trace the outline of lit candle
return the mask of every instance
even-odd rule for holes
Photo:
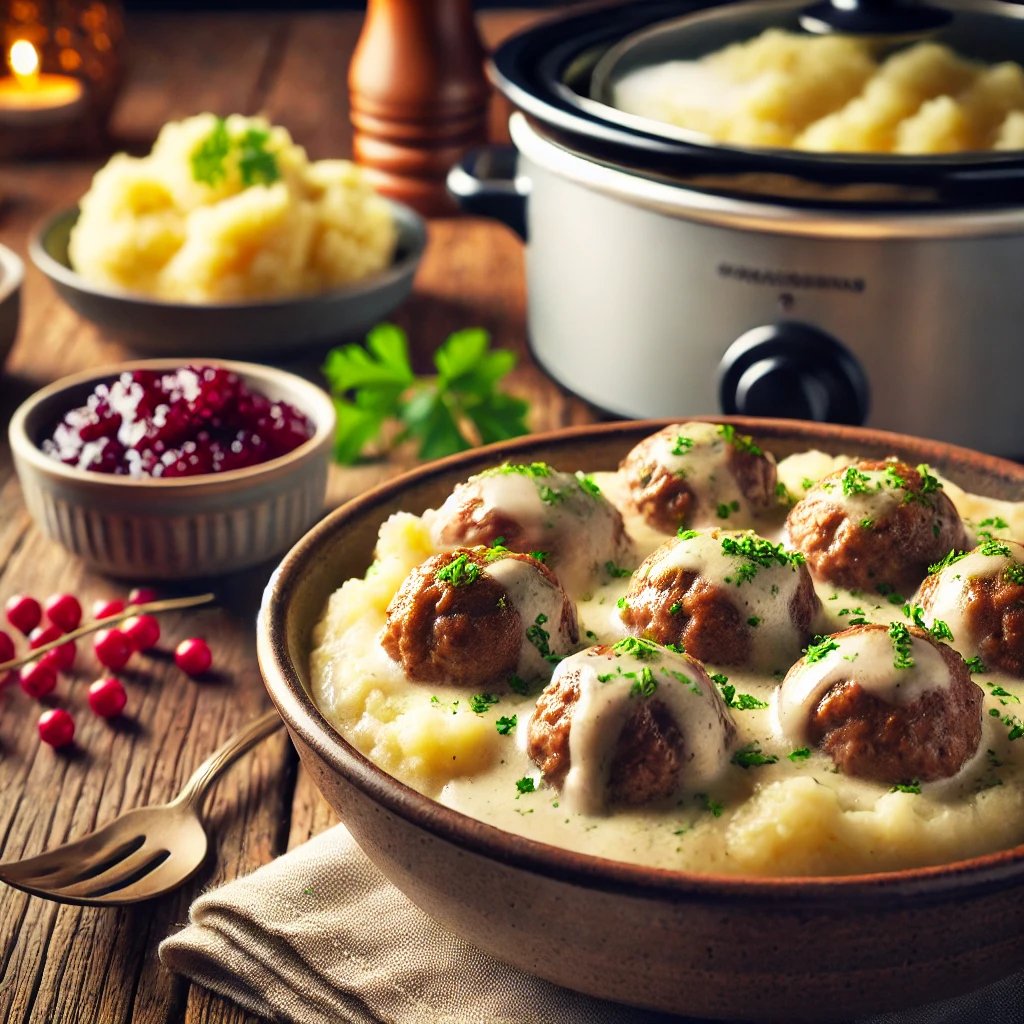
[[[12,74],[0,79],[0,124],[15,126],[33,126],[69,120],[75,116],[83,101],[83,86],[77,79],[64,75],[41,73],[39,54],[34,45],[27,40],[19,40],[13,43],[8,54],[8,61]]]

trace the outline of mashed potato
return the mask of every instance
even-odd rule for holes
[[[165,125],[148,157],[115,156],[97,174],[80,204],[81,213],[70,237],[69,256],[73,268],[88,280],[140,292],[163,299],[198,303],[236,301],[318,292],[348,284],[388,266],[396,245],[396,229],[386,202],[376,194],[353,163],[340,160],[309,162],[303,148],[294,144],[287,130],[261,119],[233,115],[223,121],[208,113]]]
[[[704,133],[713,139],[737,145],[787,147],[809,151],[920,154],[1019,148],[1024,146],[1024,69],[1012,62],[989,66],[964,59],[945,46],[932,42],[918,43],[878,63],[866,42],[839,36],[807,36],[771,29],[751,41],[735,44],[698,61],[672,61],[627,74],[615,87],[614,105],[627,112]]]

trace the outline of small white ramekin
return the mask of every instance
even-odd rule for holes
[[[253,566],[282,553],[321,516],[326,492],[328,466],[336,428],[333,400],[321,388],[293,374],[261,365],[212,359],[194,360],[193,365],[216,365],[236,372],[252,390],[288,403],[306,415],[316,429],[308,441],[287,455],[255,466],[222,473],[170,479],[139,479],[77,470],[46,455],[39,446],[70,409],[80,406],[98,383],[114,380],[122,371],[140,369],[173,370],[189,362],[185,359],[156,359],[121,363],[68,376],[36,392],[15,411],[8,430],[16,469],[30,514],[46,534],[101,572],[124,579],[167,580],[214,576]]]

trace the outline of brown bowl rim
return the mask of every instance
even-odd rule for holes
[[[572,427],[481,447],[420,466],[361,494],[322,519],[287,553],[267,584],[257,622],[257,656],[267,690],[290,730],[346,780],[380,806],[438,838],[488,858],[531,872],[585,887],[658,900],[724,902],[736,901],[814,906],[862,901],[877,903],[898,898],[927,902],[1003,888],[1024,877],[1024,845],[974,858],[929,867],[856,875],[792,877],[711,875],[642,866],[563,849],[505,831],[447,807],[394,778],[349,744],[319,712],[292,666],[287,650],[285,610],[306,562],[315,557],[320,540],[344,521],[418,483],[456,468],[472,470],[527,450],[560,441],[654,431],[681,420],[677,418],[627,421]],[[1024,466],[955,445],[879,430],[789,420],[723,416],[691,416],[685,420],[727,423],[762,437],[806,438],[809,446],[822,440],[917,449],[929,463],[953,459],[972,462],[979,471],[1024,485]]]
[[[11,418],[8,432],[10,445],[15,455],[44,475],[95,488],[150,488],[176,492],[208,489],[212,485],[228,485],[274,474],[313,455],[334,437],[336,426],[336,415],[332,399],[318,385],[288,371],[260,364],[206,357],[195,359],[162,357],[148,359],[124,361],[66,376],[36,391],[17,408]],[[310,406],[298,410],[314,423],[314,432],[303,444],[283,455],[256,465],[224,472],[172,478],[134,477],[94,473],[64,464],[47,456],[28,434],[25,421],[37,407],[64,392],[90,383],[116,379],[122,372],[138,369],[169,370],[189,365],[221,367],[258,382],[286,381],[309,397]]]

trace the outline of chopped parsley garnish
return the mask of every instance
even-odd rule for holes
[[[1008,545],[1000,541],[994,540],[986,540],[981,544],[979,549],[981,554],[986,556],[993,557],[997,556],[1012,557],[1012,552]]]
[[[212,186],[225,179],[227,173],[224,163],[232,144],[223,118],[217,118],[214,128],[191,155],[191,165],[193,180]]]
[[[677,537],[682,540],[688,540],[699,536],[699,531],[680,527],[677,533]]]
[[[991,686],[990,693],[997,698],[1005,698],[1000,700],[1000,704],[1004,706],[1011,702],[1021,704],[1020,698],[1008,691],[1000,685]]]
[[[507,462],[483,471],[478,476],[509,475],[513,474],[525,476],[532,479],[547,478],[553,476],[556,472],[549,464],[542,462],[535,462],[528,464],[516,464]]]
[[[529,689],[528,685],[522,678],[515,674],[512,674],[507,681],[509,687],[514,692],[524,696],[528,695]]]
[[[731,762],[745,770],[754,767],[762,766],[776,763],[779,759],[778,755],[762,753],[759,742],[755,741],[739,749],[733,754]]]
[[[908,784],[895,784],[890,790],[890,792],[897,792],[911,794],[920,795],[921,791],[921,787],[918,780],[914,780]]]
[[[928,570],[929,574],[935,574],[954,564],[965,557],[968,552],[964,551],[958,552],[953,549],[942,560],[929,566]]]
[[[577,471],[575,475],[578,483],[582,490],[592,497],[597,498],[602,498],[602,491],[591,475],[585,474],[581,471]]]
[[[243,183],[247,187],[258,184],[267,185],[276,181],[281,177],[275,154],[267,151],[265,147],[270,138],[270,134],[267,130],[249,129],[238,142],[239,156],[239,169]]]
[[[634,570],[617,566],[612,560],[605,563],[605,568],[609,575],[615,578],[630,578],[633,574]]]
[[[716,513],[719,519],[727,519],[731,514],[740,510],[740,504],[738,500],[734,500],[729,503],[721,503],[717,506]]]
[[[888,487],[895,488],[899,488],[909,490],[907,482],[898,472],[893,465],[888,465],[884,472],[885,480]]]
[[[893,664],[896,669],[911,669],[915,663],[910,653],[910,648],[912,639],[907,626],[903,623],[893,621],[888,628],[888,635],[892,642],[895,654]]]
[[[587,630],[585,634],[587,639],[593,641],[597,641],[598,637],[596,633],[591,630]]]
[[[435,572],[435,579],[454,587],[473,584],[481,574],[481,569],[476,563],[471,561],[466,553],[462,553],[445,566]]]
[[[903,595],[899,594],[891,585],[883,583],[876,586],[876,592],[885,597],[890,604],[901,605],[905,603],[905,599]]]
[[[986,753],[990,767],[994,768],[998,768],[1003,766],[1005,763],[999,760],[994,750],[988,749]]]
[[[843,496],[849,496],[862,493],[869,493],[877,489],[868,475],[854,466],[849,466],[844,472],[841,478]]]
[[[694,446],[694,441],[690,438],[681,435],[676,437],[674,444],[671,450],[672,454],[678,456],[684,455]]]
[[[1024,565],[1015,561],[1006,567],[1003,572],[1004,579],[1009,582],[1019,586],[1024,586]]]
[[[718,427],[718,433],[737,451],[753,455],[763,455],[762,450],[755,444],[750,436],[738,434],[733,424],[723,424]]]
[[[629,636],[624,638],[613,645],[613,651],[623,654],[628,654],[642,661],[650,660],[658,656],[658,645],[650,641]]]
[[[484,553],[485,560],[489,562],[505,557],[512,553],[510,549],[504,545],[505,537],[497,537],[489,546]]]
[[[685,649],[682,645],[673,643],[668,643],[663,645],[667,649],[679,654],[685,653]]]
[[[710,813],[716,818],[721,816],[724,811],[724,804],[715,801],[706,793],[695,794],[695,799],[700,803],[704,810]]]
[[[534,779],[528,776],[525,776],[516,781],[517,799],[524,794],[531,793],[536,791],[536,787]]]
[[[1009,529],[1009,525],[1005,520],[998,516],[987,518],[979,522],[979,526],[990,526],[996,529]]]
[[[540,550],[534,550],[529,552],[529,556],[539,562],[545,564],[549,556],[548,552]]]
[[[920,494],[925,495],[933,493],[942,488],[942,485],[936,477],[931,473],[930,468],[927,464],[922,463],[917,465],[916,469],[921,479]]]
[[[649,666],[644,666],[641,670],[638,678],[634,680],[631,686],[629,696],[632,697],[638,696],[645,697],[650,697],[657,689],[658,685]]]
[[[538,493],[541,501],[546,504],[551,505],[557,504],[565,499],[565,492],[551,487],[548,485],[541,485],[538,489]]]
[[[794,750],[787,755],[790,761],[797,762],[809,759],[811,756],[811,750],[807,747],[802,747]]]
[[[806,648],[803,652],[805,661],[808,665],[822,660],[831,652],[839,649],[840,645],[837,641],[830,637],[815,636],[813,643]]]
[[[617,608],[621,609],[625,609],[627,606],[627,602],[625,597],[621,597],[616,601]]]
[[[553,665],[564,660],[564,656],[558,655],[552,652],[549,645],[550,633],[542,628],[549,618],[542,612],[527,629],[525,634],[528,641],[533,645],[544,660]]]
[[[500,699],[497,695],[488,693],[475,694],[469,698],[469,704],[470,710],[477,714],[483,714],[493,705],[499,703]]]
[[[504,736],[509,734],[516,728],[517,722],[517,714],[510,717],[503,716],[497,719],[495,724],[497,733]]]
[[[682,610],[682,606],[680,602],[674,602],[669,608],[669,612],[671,615],[675,615],[679,614]]]
[[[756,616],[752,616],[747,620],[747,624],[752,627],[756,628],[760,623],[762,621],[760,617]]]
[[[735,685],[729,683],[727,675],[715,674],[710,677],[717,687],[727,707],[738,710],[757,710],[767,708],[769,704],[749,694],[737,694]]]
[[[804,490],[811,490],[814,486],[816,482],[811,479],[806,477],[801,480],[801,485]]]
[[[870,530],[874,529],[874,519],[870,518],[865,518],[860,520],[859,524],[863,529]]]
[[[983,673],[987,671],[979,656],[975,656],[966,660],[965,664],[971,674]]]
[[[736,587],[755,578],[760,568],[768,568],[775,564],[796,568],[805,561],[803,553],[786,551],[782,544],[774,544],[749,532],[740,538],[730,537],[723,537],[721,543],[723,553],[741,560],[735,579]]]
[[[954,639],[948,624],[942,620],[935,619],[931,627],[927,626],[924,620],[924,608],[918,604],[903,603],[903,614],[912,621],[915,626],[928,632],[937,640],[942,641]]]

